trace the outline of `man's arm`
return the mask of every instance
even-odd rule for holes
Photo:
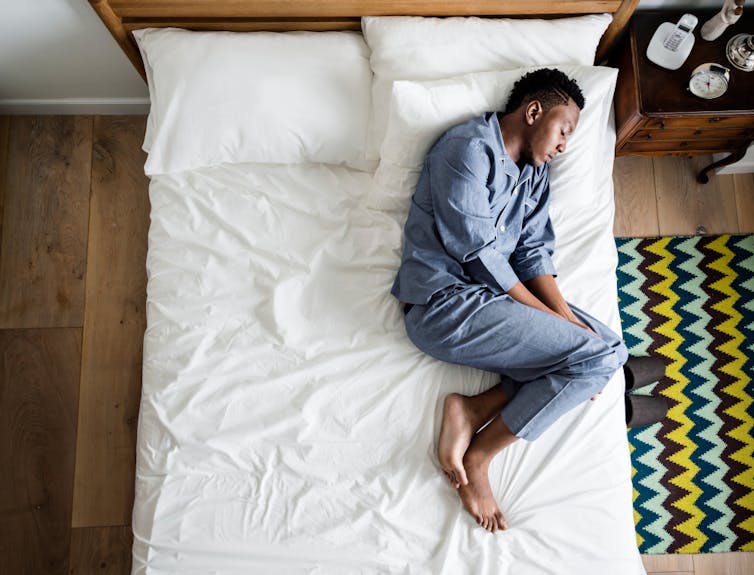
[[[552,259],[555,243],[555,237],[549,214],[549,175],[546,167],[539,175],[526,199],[526,211],[520,236],[511,258],[512,267],[518,278],[525,283],[536,277],[549,275],[553,276],[557,275]]]
[[[525,284],[519,281],[511,288],[507,292],[513,299],[520,303],[547,313],[561,317],[557,312],[546,305],[540,298],[530,291]]]
[[[531,193],[531,199],[536,201],[536,206],[526,215],[521,237],[512,258],[514,271],[522,281],[506,292],[517,301],[558,316],[593,333],[593,330],[579,321],[562,295],[554,279],[555,269],[551,260],[555,239],[549,215],[549,172],[545,169]]]

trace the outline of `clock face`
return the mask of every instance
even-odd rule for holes
[[[718,97],[725,93],[727,89],[727,81],[721,74],[705,70],[693,74],[689,83],[689,89],[695,95],[702,98],[709,99]]]

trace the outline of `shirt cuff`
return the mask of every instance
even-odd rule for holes
[[[520,281],[525,282],[539,276],[548,275],[557,276],[556,269],[549,255],[545,254],[539,254],[539,256],[532,262],[524,267],[515,266],[515,269]]]
[[[502,290],[503,292],[507,292],[520,281],[510,264],[506,256],[489,246],[479,252],[478,258],[483,265]]]

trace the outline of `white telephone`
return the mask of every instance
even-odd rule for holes
[[[698,22],[697,17],[691,14],[684,14],[675,25],[670,22],[661,23],[652,38],[647,49],[647,58],[662,67],[672,70],[679,69],[690,53],[695,41],[693,30]]]

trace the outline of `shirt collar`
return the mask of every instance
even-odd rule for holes
[[[515,162],[509,156],[505,147],[497,112],[491,113],[490,125],[494,133],[494,137],[499,146],[499,156],[503,166],[503,170],[506,174],[519,182],[527,181],[533,174],[534,168],[528,163],[520,170]]]

